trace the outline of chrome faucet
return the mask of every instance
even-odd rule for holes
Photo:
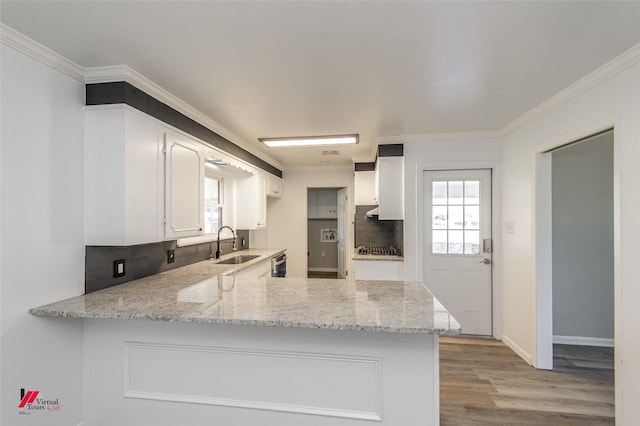
[[[220,249],[220,233],[222,229],[227,228],[232,232],[233,236],[233,250],[236,250],[236,239],[235,232],[231,227],[227,226],[223,226],[219,228],[217,238],[217,247],[215,255],[215,259],[219,259],[221,254]]]

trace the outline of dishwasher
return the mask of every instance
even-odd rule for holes
[[[284,253],[272,258],[271,264],[271,277],[286,277],[286,263],[287,257]]]

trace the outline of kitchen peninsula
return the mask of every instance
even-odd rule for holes
[[[460,325],[421,283],[398,281],[361,281],[233,276],[244,266],[219,265],[214,261],[204,261],[107,289],[32,309],[30,314],[46,317],[67,317],[46,319],[60,321],[84,321],[84,373],[85,377],[84,408],[86,425],[207,425],[214,424],[235,425],[437,425],[439,420],[438,335],[459,335]],[[262,256],[269,258],[277,252],[264,252]],[[246,263],[265,261],[261,257]]]

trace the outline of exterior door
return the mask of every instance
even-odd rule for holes
[[[491,169],[475,170],[425,171],[423,175],[424,201],[424,283],[462,325],[462,334],[479,335],[492,335],[492,284],[491,223]]]
[[[346,278],[346,265],[347,261],[346,254],[346,236],[347,232],[346,230],[347,204],[347,188],[340,188],[337,193],[337,230],[338,237],[337,244],[338,266],[338,278],[342,279]]]

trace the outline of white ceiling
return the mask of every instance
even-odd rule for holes
[[[281,168],[306,167],[350,164],[352,159],[373,158],[376,137],[447,132],[497,130],[603,64],[640,42],[640,1],[571,2],[567,1],[437,2],[415,1],[358,2],[296,1],[292,2],[136,1],[0,1],[0,14],[2,22],[86,68],[126,64],[213,120],[233,134],[235,142],[255,152],[263,152]],[[260,137],[324,135],[360,133],[360,143],[354,147],[268,149],[256,141]],[[340,156],[323,157],[321,151],[339,149]]]

